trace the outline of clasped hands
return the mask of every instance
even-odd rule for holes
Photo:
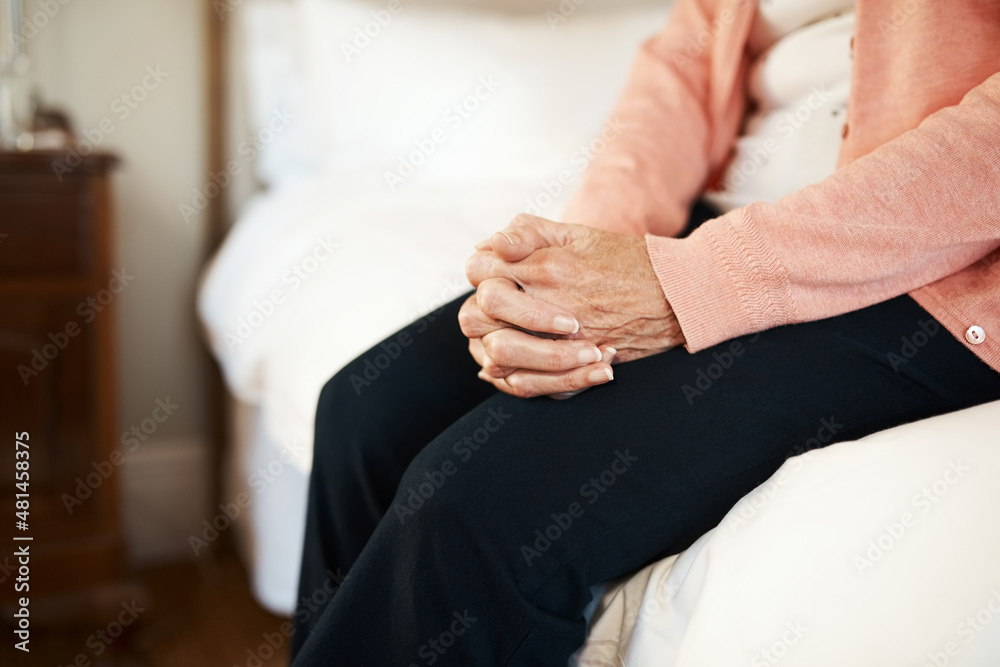
[[[644,239],[573,224],[559,223],[528,215],[519,215],[506,229],[480,244],[466,266],[467,277],[478,290],[463,305],[459,314],[460,327],[469,340],[470,352],[482,368],[478,376],[506,393],[525,398],[546,395],[562,399],[613,379],[612,362],[624,362],[655,354],[684,343],[680,327],[663,293],[649,259]]]

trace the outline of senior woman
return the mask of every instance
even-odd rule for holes
[[[320,398],[295,644],[296,665],[561,665],[583,643],[589,587],[686,548],[793,453],[1000,398],[1000,12],[994,1],[958,0],[949,3],[822,0],[679,0],[667,28],[643,46],[615,116],[624,131],[592,165],[562,224],[524,215],[479,247],[466,267],[477,293],[389,339],[382,346],[400,352],[374,385],[359,393],[350,378],[362,373],[365,355],[329,381]],[[726,212],[678,239],[710,214],[695,200],[706,194]],[[807,123],[793,102],[798,99],[824,121]],[[336,591],[322,609],[309,600],[321,589]],[[826,63],[851,60],[841,81]]]

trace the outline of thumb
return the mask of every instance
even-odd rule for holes
[[[490,240],[491,250],[506,262],[514,262],[522,260],[538,249],[556,247],[567,245],[572,239],[574,225],[563,224],[527,214],[523,214],[516,217],[506,229],[493,235]]]

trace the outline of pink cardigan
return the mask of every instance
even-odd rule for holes
[[[679,0],[665,29],[642,46],[626,89],[613,114],[625,129],[589,167],[581,189],[570,205],[564,220],[646,237],[651,261],[692,352],[738,336],[781,325],[830,317],[908,293],[985,363],[1000,372],[1000,6],[992,0],[857,0],[852,87],[838,170],[825,180],[774,203],[756,203],[722,215],[683,240],[673,238],[684,225],[689,205],[724,168],[745,110],[745,72],[754,55],[746,43],[757,5],[753,0]]]

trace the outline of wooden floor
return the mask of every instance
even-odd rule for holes
[[[95,631],[114,621],[115,614],[104,613],[104,621],[94,619],[88,626],[44,630],[33,627],[30,655],[13,649],[11,640],[0,642],[0,665],[23,665],[55,667],[168,667],[285,667],[287,663],[287,639],[280,633],[284,620],[265,611],[252,599],[243,567],[234,555],[223,555],[217,561],[187,562],[161,566],[140,571],[136,577],[149,593],[151,602],[127,631],[108,645],[95,638]],[[280,647],[276,651],[266,642],[265,635]],[[10,636],[7,626],[1,626],[5,636]]]

